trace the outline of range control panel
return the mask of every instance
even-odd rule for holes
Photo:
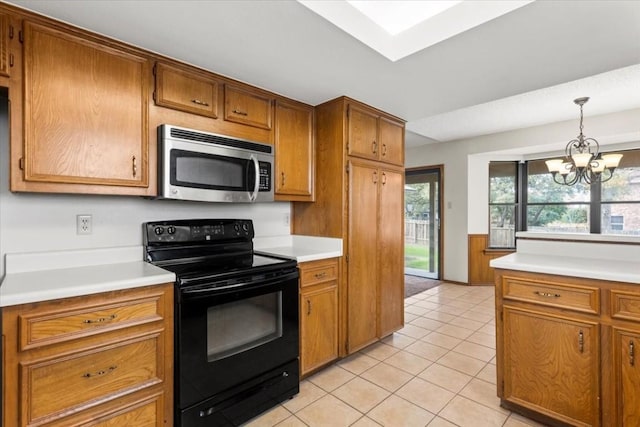
[[[227,240],[232,241],[242,240],[251,241],[254,236],[254,230],[252,220],[242,219],[196,219],[192,220],[181,220],[148,222],[143,224],[143,239],[145,245],[149,244],[194,243],[213,242],[220,243]]]

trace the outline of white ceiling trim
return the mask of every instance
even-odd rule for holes
[[[303,5],[390,60],[394,62],[484,23],[531,3],[534,0],[507,0],[463,1],[444,11],[394,36],[375,23],[359,10],[346,1],[306,0],[297,0]]]

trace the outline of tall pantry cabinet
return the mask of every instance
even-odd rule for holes
[[[316,152],[317,166],[315,203],[293,203],[293,233],[342,238],[344,251],[341,286],[339,290],[340,312],[340,355],[350,354],[401,328],[404,322],[403,311],[404,285],[403,275],[404,255],[403,210],[404,196],[404,121],[348,98],[342,97],[316,107]]]

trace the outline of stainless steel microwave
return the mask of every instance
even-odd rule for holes
[[[273,146],[269,145],[225,136],[163,124],[158,127],[159,149],[158,188],[159,198],[214,202],[268,202],[274,200],[273,179],[274,154]]]

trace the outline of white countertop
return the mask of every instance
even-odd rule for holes
[[[50,252],[11,254],[6,254],[6,274],[0,286],[0,307],[97,293],[174,282],[175,274],[142,261],[142,246],[133,247],[96,249]]]
[[[294,235],[254,238],[254,251],[263,253],[286,257],[297,260],[297,262],[304,262],[330,258],[339,257],[343,255],[342,239],[312,236]]]
[[[517,252],[509,255],[491,260],[490,266],[495,268],[587,278],[640,284],[640,246],[636,245],[608,243],[593,244],[593,241],[578,242],[527,240],[517,240]]]

